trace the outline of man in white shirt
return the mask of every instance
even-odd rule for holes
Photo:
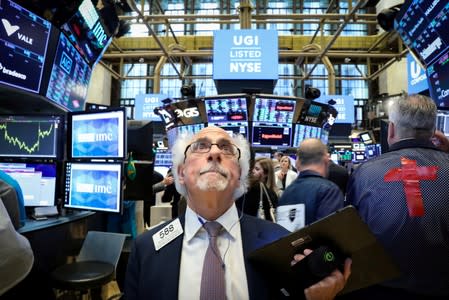
[[[203,272],[203,264],[209,244],[209,239],[204,224],[211,221],[217,221],[223,228],[217,239],[218,251],[213,253],[220,259],[224,271],[225,293],[226,299],[269,299],[277,296],[270,280],[254,269],[247,259],[249,253],[289,233],[277,224],[239,213],[233,201],[246,192],[247,184],[246,178],[249,170],[250,151],[248,143],[242,136],[232,137],[225,131],[216,127],[207,127],[192,137],[184,136],[179,137],[172,150],[173,156],[173,170],[177,191],[187,199],[187,209],[185,215],[143,234],[137,238],[129,260],[125,283],[125,298],[129,300],[142,299],[202,299],[201,283]],[[332,299],[344,286],[350,274],[350,259],[345,262],[344,274],[337,270],[327,277],[304,291],[307,299]],[[299,261],[304,255],[297,255],[291,260]]]

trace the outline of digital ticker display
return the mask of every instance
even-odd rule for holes
[[[111,35],[103,24],[101,19],[96,9],[91,0],[84,0],[80,5],[77,11],[61,28],[61,29],[75,46],[83,57],[87,60],[90,65],[94,65],[108,46],[111,40]]]
[[[258,122],[284,123],[292,123],[295,110],[296,101],[287,99],[279,99],[267,97],[262,97],[256,96],[255,100],[254,107],[253,121]]]
[[[5,115],[0,117],[0,157],[23,158],[56,158],[60,156],[61,146],[59,142],[64,128],[64,120],[62,116],[25,116],[15,115],[11,116]]]
[[[66,162],[65,171],[66,169],[65,182],[65,199],[64,206],[67,208],[83,209],[97,211],[116,212],[120,212],[122,200],[121,184],[123,167],[121,163],[94,163]]]
[[[274,146],[273,147],[279,146],[284,147],[288,147],[291,145],[291,141],[292,125],[287,123],[281,124],[265,123],[257,122],[253,122],[252,141],[251,145],[255,147],[259,147],[263,146],[268,147]]]
[[[41,18],[11,1],[7,0],[2,0],[0,4],[0,82],[12,86],[29,91],[39,93],[44,64],[47,53],[47,48],[51,27],[51,23],[45,19]]]
[[[449,20],[448,16],[449,12],[449,2],[442,0],[425,1],[423,0],[407,0],[402,6],[400,12],[396,15],[395,28],[400,35],[406,45],[415,52],[423,65],[427,66],[438,57],[440,53],[445,51],[449,46]]]
[[[211,99],[205,99],[204,101],[208,122],[208,126],[216,126],[222,128],[230,134],[241,134],[246,137],[248,136],[247,130],[248,126],[248,113],[246,97],[242,96],[240,97],[230,97]]]
[[[427,68],[427,73],[429,85],[429,90],[431,98],[436,102],[437,107],[449,107],[449,50],[443,54],[432,64]]]
[[[52,100],[56,103],[65,107],[70,111],[79,111],[84,109],[85,99],[87,95],[87,91],[91,73],[91,69],[87,63],[63,33],[61,33],[59,37],[59,41],[50,77],[46,94],[46,97]]]

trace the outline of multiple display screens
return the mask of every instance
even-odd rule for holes
[[[8,174],[17,181],[23,193],[24,203],[25,206],[55,206],[57,185],[57,163],[46,163],[12,162],[4,163],[0,163],[0,169]]]
[[[449,18],[447,18],[449,11],[449,2],[440,0],[428,1],[406,0],[398,14],[395,21],[395,27],[404,42],[415,55],[416,57],[427,70],[427,74],[429,85],[430,96],[434,99],[439,107],[449,107],[449,86],[448,82],[449,66],[448,60],[449,52],[449,33],[447,29],[449,26]]]

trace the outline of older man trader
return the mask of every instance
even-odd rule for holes
[[[271,281],[256,271],[247,259],[248,253],[289,233],[277,224],[239,213],[233,201],[245,192],[247,185],[246,179],[249,169],[250,150],[247,141],[241,136],[232,138],[228,133],[218,127],[207,127],[193,137],[183,136],[178,138],[172,150],[173,156],[173,171],[177,189],[187,200],[187,207],[185,215],[143,234],[137,238],[129,259],[125,285],[125,298],[129,300],[140,299],[270,299],[278,296]],[[332,299],[344,286],[350,274],[350,259],[345,262],[344,273],[336,270],[326,278],[305,290],[306,299]],[[210,256],[219,261],[220,266],[218,271],[208,273],[212,263],[203,264]],[[205,290],[213,285],[209,280],[215,280],[221,284],[213,288],[215,295],[211,297]],[[218,234],[210,234],[210,227],[205,225],[213,223],[218,225],[220,229]],[[301,260],[304,255],[296,255],[293,262]],[[221,279],[215,279],[217,274],[222,275]],[[218,246],[212,246],[216,238]]]

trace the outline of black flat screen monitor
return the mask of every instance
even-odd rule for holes
[[[424,67],[429,65],[443,53],[449,49],[449,18],[447,17],[449,13],[449,3],[443,0],[437,1],[426,1],[406,0],[402,6],[396,17],[395,24],[395,28],[404,42],[412,51]]]
[[[148,161],[153,159],[153,129],[152,122],[147,121],[127,120],[127,150],[130,155],[131,153],[134,160],[148,160]]]
[[[83,0],[75,13],[66,23],[61,26],[61,29],[84,58],[91,66],[95,64],[107,48],[111,41],[112,34],[104,24],[104,22],[91,0]],[[114,27],[118,27],[118,18],[117,23]]]
[[[80,111],[84,110],[86,96],[91,74],[91,68],[64,34],[60,32],[58,44],[47,88],[44,95],[57,104],[65,108],[69,111]]]
[[[123,164],[119,163],[79,162],[65,162],[65,190],[64,207],[66,208],[108,212],[117,213],[121,212],[122,206],[122,186]]]
[[[291,143],[292,129],[292,123],[282,123],[278,124],[274,123],[256,122],[253,122],[252,131],[252,141],[251,145],[254,147],[290,147]]]
[[[204,101],[207,117],[207,121],[213,123],[220,123],[237,122],[248,121],[247,99],[246,95],[232,95],[226,96],[223,95],[215,97],[209,98],[205,98]]]
[[[0,17],[2,25],[0,25],[0,83],[1,83],[32,92],[39,93],[45,61],[47,54],[47,49],[51,28],[51,23],[46,20],[23,8],[12,1],[4,0],[0,2]]]
[[[57,192],[57,187],[59,186],[57,169],[57,165],[55,162],[51,163],[12,162],[4,162],[0,164],[0,169],[8,174],[17,181],[22,191],[25,206],[29,207],[44,206],[53,206],[55,203]]]
[[[117,108],[113,109],[93,111],[73,112],[68,114],[68,125],[69,139],[67,144],[68,148],[67,154],[69,160],[74,159],[120,159],[122,160],[126,158],[127,149],[126,142],[126,127],[125,108]]]
[[[63,154],[62,145],[62,140],[64,132],[64,116],[60,115],[0,115],[0,157],[17,158],[40,158],[53,159],[62,158]]]

